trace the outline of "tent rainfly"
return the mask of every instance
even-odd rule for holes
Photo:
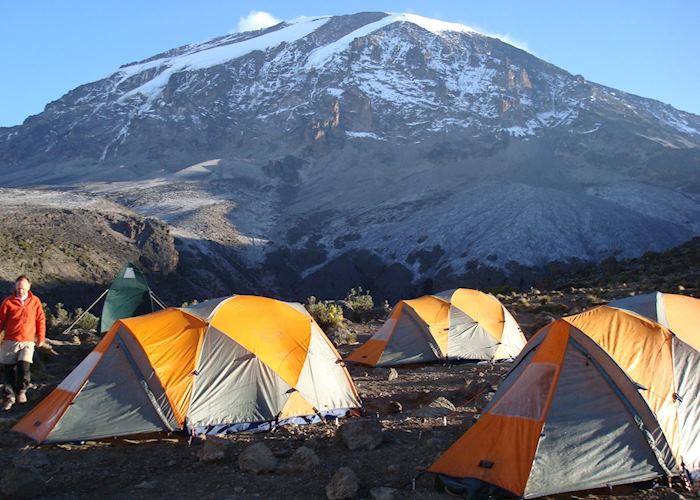
[[[516,357],[526,341],[515,319],[494,296],[472,289],[456,289],[414,299],[401,301],[394,307],[388,319],[375,335],[347,357],[347,361],[376,366],[389,366],[412,363],[452,360],[498,360]]]
[[[700,350],[700,299],[678,294],[656,292],[640,295],[627,297],[610,302],[608,306],[629,311],[657,322],[670,330],[681,339],[692,346],[697,350]]]
[[[552,322],[538,332],[526,345],[489,406],[477,423],[430,467],[450,490],[462,492],[505,492],[525,498],[647,480],[656,477],[690,473],[696,479],[700,471],[700,408],[697,404],[700,395],[699,352],[662,325],[634,313],[612,307],[603,306]]]
[[[67,333],[106,295],[100,322],[100,332],[105,334],[116,320],[149,313],[155,310],[154,303],[164,310],[166,306],[155,295],[148,285],[144,276],[133,264],[127,263],[115,277],[109,288],[102,293],[63,333]]]
[[[163,431],[183,431],[203,433],[220,433],[272,427],[279,424],[313,422],[327,416],[343,416],[361,405],[356,389],[336,350],[302,305],[261,297],[237,295],[208,301],[185,308],[172,308],[138,317],[118,320],[94,350],[61,384],[12,428],[40,443],[67,442]]]
[[[102,311],[100,327],[100,331],[104,333],[108,331],[116,320],[146,314],[154,311],[154,296],[142,272],[129,262],[121,269],[112,282],[106,296]]]

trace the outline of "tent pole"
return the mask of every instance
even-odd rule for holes
[[[167,307],[155,294],[155,293],[150,290],[149,291],[150,295],[153,300],[162,308],[160,309],[166,309]]]
[[[70,331],[94,306],[108,293],[109,289],[106,289],[88,308],[84,311],[80,315],[67,329],[62,332],[62,334],[66,334],[70,332]]]

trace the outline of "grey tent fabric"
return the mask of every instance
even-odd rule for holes
[[[290,386],[255,356],[224,334],[210,326],[206,334],[199,363],[196,370],[198,374],[194,386],[189,416],[191,425],[195,427],[215,425],[225,422],[254,422],[274,420],[283,408],[290,395]]]
[[[409,306],[405,305],[403,314],[399,317],[394,332],[401,332],[400,336],[395,334],[390,338],[377,366],[428,362],[440,360],[442,356],[433,338],[425,333],[425,326]]]
[[[230,297],[223,297],[208,300],[195,304],[190,305],[186,307],[180,308],[185,312],[198,318],[205,321],[210,317],[213,312],[223,301],[228,299]]]
[[[46,443],[75,441],[88,434],[92,439],[168,430],[167,425],[158,414],[147,394],[144,382],[136,373],[121,344],[115,341],[105,353],[101,361],[90,376],[88,382],[69,407],[46,440]]]
[[[446,353],[450,359],[475,359],[479,360],[492,359],[500,343],[471,317],[456,307],[450,307],[450,328],[448,332],[448,339],[449,353]]]
[[[673,353],[675,369],[675,383],[677,394],[678,415],[680,428],[680,434],[685,437],[681,442],[681,452],[686,467],[691,473],[694,479],[700,479],[700,353],[674,336],[673,341]]]
[[[586,355],[569,344],[553,400],[546,419],[525,492],[526,498],[646,480],[661,476],[665,473],[643,432],[630,409],[601,373],[599,367]]]
[[[678,473],[676,460],[657,419],[639,392],[639,387],[634,380],[631,380],[624,370],[594,341],[589,336],[575,328],[571,329],[572,342],[582,350],[592,357],[610,379],[612,383],[625,399],[631,405],[649,434],[655,448],[659,455],[659,462],[667,471],[668,476]]]
[[[139,378],[143,379],[153,400],[152,402],[157,408],[159,412],[172,428],[178,428],[178,423],[164,389],[153,368],[142,348],[138,342],[128,330],[122,326],[118,331],[115,341],[121,344],[128,354],[133,368]]]
[[[608,306],[631,311],[644,317],[649,318],[658,322],[661,323],[657,317],[657,307],[658,293],[653,293],[627,297],[610,302]],[[668,327],[667,323],[665,326]]]
[[[452,296],[455,292],[458,289],[451,289],[449,290],[443,291],[438,293],[432,294],[434,296],[442,299],[448,302],[449,302]]]

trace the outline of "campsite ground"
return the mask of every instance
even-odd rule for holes
[[[434,489],[434,477],[422,472],[473,423],[480,410],[489,400],[508,367],[504,364],[484,364],[431,365],[398,367],[395,375],[388,370],[353,366],[349,368],[364,404],[365,416],[377,418],[382,429],[382,443],[373,450],[350,450],[338,436],[335,423],[284,427],[268,433],[231,435],[208,445],[200,441],[189,444],[186,439],[175,435],[64,445],[36,446],[22,436],[4,431],[51,390],[95,345],[97,337],[87,331],[77,335],[59,338],[53,344],[53,351],[43,350],[36,372],[37,389],[31,393],[29,403],[12,409],[0,419],[0,458],[4,467],[0,474],[0,493],[11,498],[20,498],[14,489],[24,483],[23,491],[31,496],[46,498],[211,498],[285,498],[326,499],[326,486],[339,468],[350,467],[359,479],[358,498],[448,498]],[[614,491],[588,492],[568,498],[629,498],[668,499],[693,496],[681,488],[623,486]],[[264,442],[279,460],[280,466],[273,472],[256,474],[240,471],[238,460],[241,452],[255,442]],[[285,466],[294,452],[302,446],[310,448],[321,459],[318,466],[292,470]],[[527,334],[538,324],[546,321],[546,313],[520,310],[519,320],[527,324]],[[374,321],[366,324],[349,324],[350,328],[363,343],[381,323]],[[446,411],[430,409],[429,405],[450,406],[439,398],[444,398],[455,406],[446,416],[429,416]],[[213,443],[222,453],[218,459],[202,451]],[[355,346],[340,346],[341,355],[347,354]],[[386,486],[393,490],[377,490]]]

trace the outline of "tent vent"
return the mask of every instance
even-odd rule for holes
[[[489,469],[493,468],[494,464],[494,462],[486,460],[481,460],[478,465],[478,466],[482,468]]]

